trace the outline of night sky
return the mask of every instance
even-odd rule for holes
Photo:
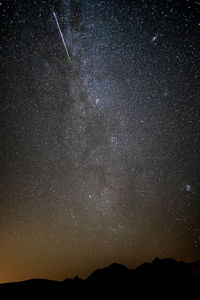
[[[189,262],[200,259],[200,113],[200,0],[163,1],[133,0],[101,0],[62,0],[58,1],[38,0],[4,0],[0,2],[1,17],[0,38],[1,62],[0,143],[0,282],[17,281],[37,277],[61,280],[77,275],[84,278],[97,268],[106,266],[114,262],[124,264],[133,269],[145,261],[151,261],[156,257],[171,257]],[[56,13],[70,57],[69,62],[53,13]]]

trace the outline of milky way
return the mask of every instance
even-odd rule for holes
[[[166,1],[162,3],[151,1],[71,1],[2,1],[0,6],[3,22],[1,33],[2,96],[1,105],[1,147],[0,151],[1,167],[0,220],[1,265],[0,282],[36,277],[61,279],[77,274],[84,277],[97,267],[104,266],[115,261],[134,267],[157,256],[189,261],[199,259],[200,242],[199,161],[199,72],[200,68],[199,51],[200,24],[199,19],[200,1]],[[69,62],[59,34],[54,12],[58,19],[70,57]]]

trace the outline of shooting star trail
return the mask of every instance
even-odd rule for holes
[[[53,16],[54,15],[57,26],[62,40],[66,53],[67,57],[69,62],[71,62],[71,60],[67,47],[64,39],[63,34],[60,27],[57,17],[55,12],[53,12]]]

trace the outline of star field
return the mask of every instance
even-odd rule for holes
[[[0,282],[14,281],[37,277],[56,279],[60,280],[77,275],[85,277],[96,268],[115,262],[123,263],[129,267],[135,267],[141,263],[159,257],[172,257],[179,260],[191,261],[199,259],[200,251],[199,153],[200,63],[199,53],[200,23],[200,1],[127,1],[64,0],[58,1],[13,1],[0,2],[2,21],[0,44],[1,48],[1,108],[0,187],[0,266]],[[53,13],[56,13],[71,59],[71,64],[67,58]]]

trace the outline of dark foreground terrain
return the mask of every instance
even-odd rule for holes
[[[115,299],[118,295],[120,299],[136,299],[153,297],[159,299],[183,299],[198,299],[200,292],[200,262],[191,263],[177,262],[172,259],[156,259],[151,263],[145,263],[134,270],[128,269],[124,266],[119,264],[113,264],[103,269],[99,269],[92,273],[87,279],[83,280],[77,277],[73,279],[67,279],[62,282],[40,279],[34,279],[26,281],[13,283],[0,284],[0,299],[10,299],[11,295],[13,300],[18,297],[21,299],[32,299],[32,297],[39,299],[77,299],[81,298],[88,299]]]

